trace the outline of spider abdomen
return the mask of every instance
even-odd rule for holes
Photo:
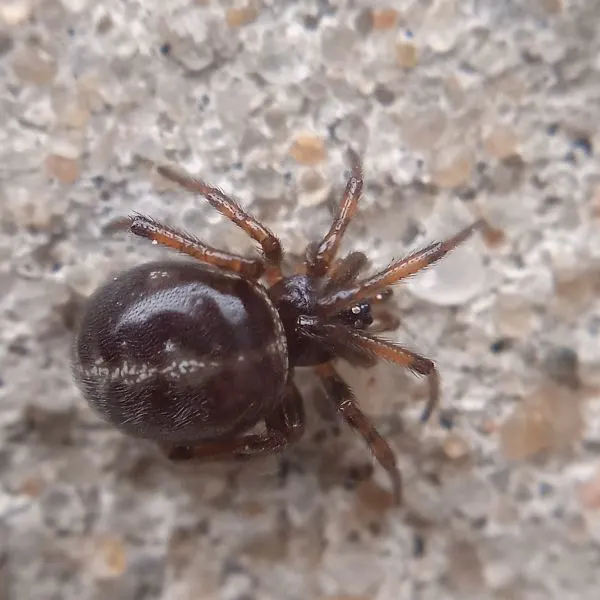
[[[227,437],[251,428],[280,401],[288,375],[287,341],[278,313],[262,288],[240,277],[197,263],[185,261],[163,261],[144,264],[119,274],[94,293],[83,316],[73,350],[73,367],[75,378],[89,404],[109,422],[130,434],[171,444],[186,445]]]

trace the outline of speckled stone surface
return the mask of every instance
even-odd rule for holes
[[[167,600],[547,600],[590,600],[600,595],[600,162],[600,3],[589,0],[260,1],[240,3],[194,0],[1,0],[0,5],[0,600],[162,599]],[[442,411],[425,427],[417,421],[426,391],[425,384],[390,364],[359,372],[340,365],[368,413],[396,450],[407,490],[403,509],[391,506],[388,481],[359,438],[336,419],[310,371],[296,374],[309,411],[306,437],[283,455],[244,464],[170,465],[152,445],[126,438],[102,423],[83,402],[70,378],[69,350],[77,315],[86,296],[112,272],[167,253],[118,230],[118,220],[135,210],[186,228],[214,246],[248,252],[252,243],[200,200],[164,182],[144,167],[144,157],[176,162],[231,193],[279,234],[287,250],[297,253],[325,230],[348,175],[343,151],[350,142],[364,157],[366,183],[360,209],[343,246],[367,251],[378,267],[483,215],[495,229],[470,241],[432,270],[399,287],[393,303],[404,324],[394,337],[437,361],[443,381]]]

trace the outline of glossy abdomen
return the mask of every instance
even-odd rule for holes
[[[229,435],[249,428],[280,401],[288,371],[286,339],[278,314],[263,290],[240,278],[190,261],[165,261],[145,264],[118,275],[94,293],[88,302],[73,349],[73,369],[76,380],[88,402],[107,420],[127,433],[168,443],[185,445]]]

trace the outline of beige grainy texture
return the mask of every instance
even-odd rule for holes
[[[589,0],[482,0],[245,2],[130,0],[3,0],[0,9],[0,598],[15,600],[161,599],[170,600],[430,600],[592,600],[599,590],[600,338],[600,133],[600,3]],[[407,503],[401,510],[391,506],[387,475],[372,461],[361,439],[335,420],[311,372],[297,372],[309,415],[307,435],[283,455],[251,463],[172,466],[150,445],[126,438],[99,421],[84,403],[70,379],[69,349],[80,304],[112,272],[165,253],[120,231],[117,223],[133,209],[182,226],[222,249],[249,250],[251,243],[201,201],[148,173],[141,158],[172,160],[233,194],[277,232],[294,254],[325,230],[346,178],[345,148],[350,142],[364,158],[366,182],[359,212],[343,246],[367,251],[378,267],[483,215],[495,229],[465,245],[430,271],[400,287],[394,300],[404,325],[394,337],[437,361],[442,376],[443,411],[425,428],[417,421],[426,392],[423,382],[386,364],[364,373],[341,366],[363,406],[395,448],[404,476]]]

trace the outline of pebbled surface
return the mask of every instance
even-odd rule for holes
[[[375,3],[360,0],[235,3],[200,0],[157,1],[5,0],[0,8],[0,598],[23,600],[116,599],[220,600],[589,599],[596,598],[600,556],[600,168],[597,157],[600,140],[600,4],[583,0],[451,0]],[[394,337],[437,361],[443,382],[443,411],[425,428],[417,422],[426,392],[423,382],[386,364],[365,373],[342,367],[364,408],[397,451],[406,487],[406,507],[393,509],[385,472],[373,466],[362,441],[334,418],[311,372],[297,373],[310,415],[306,437],[283,455],[245,464],[171,465],[150,444],[128,439],[99,421],[71,383],[68,360],[74,322],[85,298],[113,271],[167,254],[118,230],[119,219],[135,210],[183,227],[219,248],[247,252],[253,245],[205,203],[150,173],[143,158],[174,161],[234,195],[279,234],[288,251],[298,253],[325,230],[348,175],[343,151],[349,142],[364,156],[366,182],[360,208],[343,247],[366,250],[376,267],[457,229],[481,214],[496,228],[465,245],[433,269],[400,287],[393,303],[404,324]]]

